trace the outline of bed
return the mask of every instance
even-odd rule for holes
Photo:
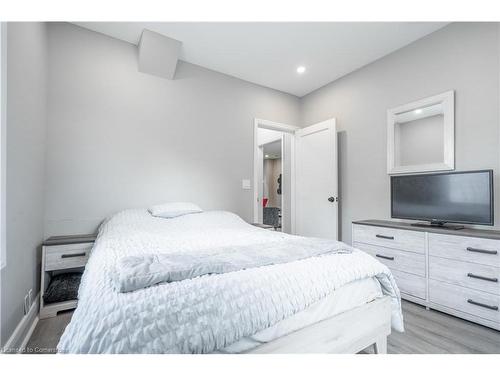
[[[210,249],[241,249],[266,257],[276,249],[288,249],[298,245],[307,247],[309,239],[254,227],[230,212],[210,211],[167,219],[154,217],[145,209],[123,211],[110,217],[102,225],[80,284],[78,305],[58,344],[58,353],[287,353],[310,352],[355,353],[375,344],[375,352],[386,352],[386,340],[392,328],[402,332],[403,324],[399,291],[388,268],[367,254],[335,240],[330,244],[336,251],[277,262],[273,260],[263,265],[236,269],[231,272],[213,272],[162,282],[154,278],[160,272],[150,272],[148,285],[120,291],[120,279],[131,280],[120,268],[126,259],[144,259],[158,254],[169,260],[169,256],[183,254],[194,257]]]

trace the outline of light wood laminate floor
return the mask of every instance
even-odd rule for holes
[[[500,353],[500,332],[433,310],[428,311],[423,307],[403,300],[403,310],[405,322],[405,333],[392,332],[388,341],[388,353],[395,354],[439,354],[454,353],[458,354],[477,353]],[[72,312],[60,313],[57,317],[39,321],[28,344],[28,352],[37,353],[53,353],[66,325],[71,321]],[[364,352],[372,352],[371,347]]]

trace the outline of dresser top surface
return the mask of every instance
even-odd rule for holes
[[[489,230],[469,228],[465,228],[456,230],[436,227],[421,227],[413,226],[409,223],[385,220],[361,220],[359,221],[354,221],[351,223],[361,225],[374,226],[398,229],[432,233],[462,236],[492,239],[500,240],[500,231],[496,230]]]
[[[41,244],[45,246],[64,245],[71,244],[86,243],[90,243],[95,242],[96,238],[97,238],[97,234],[80,234],[78,235],[52,236],[51,236]]]

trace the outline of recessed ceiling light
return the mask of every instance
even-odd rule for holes
[[[303,74],[306,70],[307,69],[303,66],[299,66],[296,71],[298,72],[296,73]]]
[[[413,112],[415,112],[415,114],[421,114],[422,113],[422,109],[417,109]]]
[[[266,153],[265,158],[269,158],[269,155],[267,154]]]

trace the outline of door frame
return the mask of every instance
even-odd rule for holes
[[[290,190],[290,212],[284,212],[284,214],[289,215],[291,224],[290,232],[295,234],[295,220],[294,216],[295,212],[295,132],[300,129],[300,127],[271,121],[263,119],[255,118],[254,121],[254,142],[253,146],[254,154],[253,177],[253,221],[258,222],[258,216],[259,204],[261,204],[258,194],[259,178],[259,165],[261,158],[259,158],[258,129],[260,128],[279,131],[284,133],[288,133],[292,135],[291,140],[290,154],[291,172],[290,179],[291,183]],[[283,158],[284,160],[284,155],[282,155],[282,171],[284,167]],[[282,140],[282,151],[285,143]]]

